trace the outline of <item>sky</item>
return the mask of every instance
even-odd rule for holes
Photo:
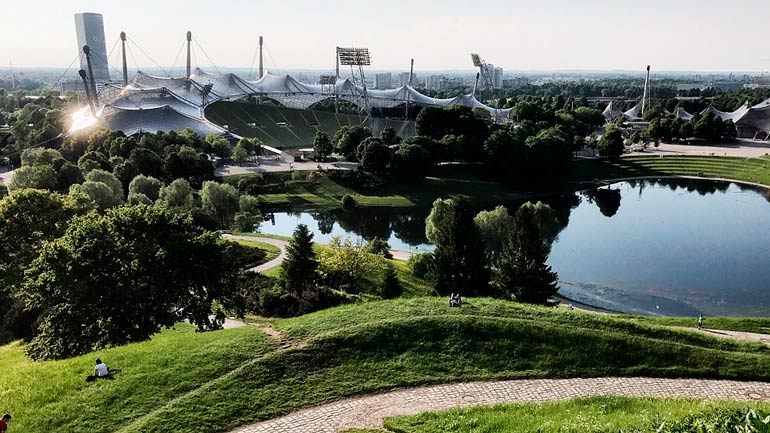
[[[1,6],[3,21],[0,30],[0,68],[5,69],[11,61],[17,67],[69,67],[77,53],[73,14],[80,12],[103,13],[108,52],[123,30],[152,60],[134,46],[128,63],[131,69],[158,63],[165,67],[185,61],[177,57],[188,29],[211,60],[195,45],[194,67],[252,67],[259,35],[265,38],[267,69],[278,72],[282,69],[333,69],[335,46],[368,46],[374,59],[371,69],[408,71],[410,58],[415,58],[415,70],[472,70],[470,52],[478,52],[486,61],[509,70],[642,70],[648,63],[657,71],[770,71],[769,26],[770,0],[528,0],[449,0],[391,1],[305,0],[100,0],[21,0]],[[115,49],[110,63],[119,68],[119,49]]]

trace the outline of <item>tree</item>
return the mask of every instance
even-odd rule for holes
[[[116,176],[109,172],[99,169],[92,170],[85,175],[85,181],[92,182],[99,182],[104,184],[112,190],[113,195],[122,201],[124,195],[124,191],[121,183]]]
[[[133,162],[137,168],[139,173],[159,179],[165,178],[166,174],[164,161],[158,154],[151,150],[146,148],[137,148],[132,150],[129,157],[129,161]]]
[[[118,206],[123,204],[123,197],[116,195],[113,189],[103,182],[85,181],[84,183],[72,185],[70,188],[70,194],[82,194],[88,197],[95,205],[98,210],[104,210]]]
[[[426,236],[436,247],[434,254],[434,263],[436,278],[436,289],[439,294],[444,295],[458,292],[466,296],[487,296],[491,294],[488,271],[485,266],[484,244],[473,220],[474,215],[468,199],[462,195],[451,199],[439,199],[434,202],[432,211],[426,221]]]
[[[36,165],[34,166],[23,166],[16,170],[12,179],[8,186],[8,190],[12,193],[18,190],[27,189],[33,189],[54,190],[57,185],[57,174],[52,167],[45,165]]]
[[[369,278],[373,275],[379,274],[386,264],[383,256],[367,252],[366,247],[360,243],[355,244],[347,237],[343,242],[339,236],[334,236],[329,244],[329,248],[325,249],[321,254],[319,265],[319,270],[324,279],[330,286],[347,292],[356,294],[362,292]]]
[[[128,189],[130,194],[142,194],[148,198],[153,204],[159,197],[161,188],[163,187],[163,183],[155,178],[143,175],[137,175],[131,182]]]
[[[0,252],[0,335],[3,329],[10,330],[14,338],[27,337],[34,317],[24,320],[23,307],[17,301],[17,295],[24,279],[24,273],[39,253],[43,245],[61,236],[69,224],[72,216],[84,214],[94,207],[85,196],[75,194],[65,195],[39,190],[25,189],[0,199]]]
[[[366,252],[373,254],[381,255],[387,259],[392,259],[393,257],[390,251],[390,246],[387,241],[378,237],[374,237],[373,239],[369,241],[365,248]]]
[[[487,139],[484,144],[484,161],[489,168],[493,176],[503,181],[509,182],[513,182],[523,178],[525,176],[524,169],[527,163],[527,156],[528,148],[512,129],[506,128],[500,128],[492,133]]]
[[[356,161],[356,152],[360,144],[366,139],[372,136],[371,131],[366,127],[359,125],[353,125],[355,126],[348,127],[339,139],[335,146],[337,153],[341,154],[349,161]]]
[[[255,231],[259,227],[262,217],[259,207],[259,200],[255,197],[243,195],[239,199],[239,211],[235,216],[235,230],[239,232],[245,232],[250,233]]]
[[[487,259],[492,267],[496,266],[505,244],[505,240],[508,232],[514,227],[515,221],[504,206],[498,206],[493,210],[479,212],[474,219],[474,222],[484,243]]]
[[[240,164],[248,159],[249,153],[245,147],[240,143],[238,143],[233,150],[232,155],[233,159]]]
[[[432,165],[430,154],[421,146],[413,144],[401,144],[394,154],[392,166],[402,177],[411,178],[423,178],[427,173]]]
[[[313,289],[317,279],[318,265],[313,247],[312,239],[313,235],[304,224],[299,224],[294,232],[292,239],[287,246],[286,251],[286,257],[283,262],[281,270],[281,279],[283,287],[288,291],[299,297],[304,291]]]
[[[363,170],[374,173],[381,173],[385,171],[390,161],[390,151],[388,147],[382,143],[381,139],[370,137],[361,142],[357,149],[357,157]]]
[[[603,158],[614,160],[618,159],[623,153],[624,149],[622,133],[620,129],[613,125],[608,125],[604,135],[600,138],[598,146],[599,155]]]
[[[224,320],[223,315],[212,316],[212,302],[217,301],[227,308],[235,306],[234,287],[240,264],[232,258],[233,247],[216,233],[206,232],[194,225],[189,217],[183,217],[161,207],[149,206],[118,207],[102,215],[93,214],[75,218],[62,237],[46,244],[29,269],[21,295],[27,307],[40,310],[39,323],[34,337],[27,347],[28,354],[35,359],[48,359],[74,356],[108,346],[146,340],[163,328],[168,328],[185,319],[202,330],[219,328]]]
[[[235,214],[239,211],[239,193],[232,185],[226,184],[221,184],[211,181],[205,181],[200,194],[203,209],[217,220],[220,228],[228,229],[232,226]]]
[[[381,130],[379,136],[380,140],[387,146],[399,144],[403,140],[397,134],[394,128],[390,126],[387,126]]]
[[[543,227],[553,223],[543,221],[542,210],[538,210],[536,205],[527,202],[516,212],[515,221],[515,228],[510,231],[493,279],[494,285],[520,302],[540,304],[546,304],[549,298],[558,292],[558,276],[547,263],[548,256],[550,251],[550,243],[545,239],[549,236],[544,232]],[[541,209],[545,206],[540,204]]]
[[[135,192],[130,192],[126,200],[126,203],[133,206],[140,205],[151,205],[155,202],[144,194]]]
[[[206,141],[210,144],[212,152],[217,156],[223,159],[229,159],[232,154],[233,150],[230,144],[226,138],[219,136],[214,136],[210,135],[206,137]]]
[[[380,295],[385,299],[393,299],[399,297],[403,292],[403,286],[398,278],[397,274],[391,264],[386,269],[383,278],[382,289],[381,287]]]
[[[184,208],[189,209],[194,206],[194,191],[187,180],[183,179],[176,179],[170,185],[163,187],[160,191],[159,198],[160,202],[169,207],[174,208]]]
[[[322,131],[318,131],[315,136],[313,140],[313,146],[315,159],[319,161],[323,161],[332,154],[334,147],[330,137],[326,132]]]

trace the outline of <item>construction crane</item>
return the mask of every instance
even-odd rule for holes
[[[493,90],[494,88],[494,82],[492,77],[492,73],[491,69],[483,59],[477,54],[472,53],[471,56],[474,66],[479,68],[480,74],[484,81],[484,84],[488,89]]]

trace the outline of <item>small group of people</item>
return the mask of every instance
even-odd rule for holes
[[[462,304],[462,299],[459,293],[455,294],[456,293],[452,293],[450,296],[449,301],[449,307],[460,307]]]
[[[91,382],[101,378],[107,378],[116,373],[120,373],[120,370],[110,369],[108,367],[100,358],[96,358],[96,364],[94,368],[94,374],[86,377],[86,382]]]

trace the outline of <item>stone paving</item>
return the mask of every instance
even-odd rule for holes
[[[355,428],[382,428],[383,418],[461,407],[501,403],[540,402],[604,395],[636,397],[653,397],[723,399],[739,401],[770,401],[770,383],[688,379],[617,378],[591,378],[587,379],[547,379],[460,383],[408,389],[398,389],[390,392],[350,399],[301,410],[279,418],[239,428],[230,433],[289,433],[333,433]]]

